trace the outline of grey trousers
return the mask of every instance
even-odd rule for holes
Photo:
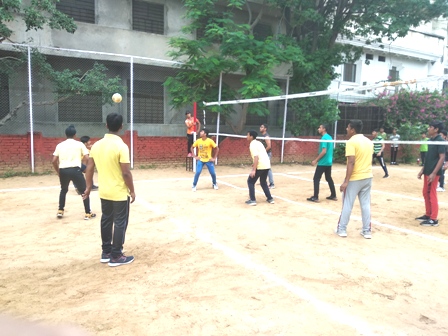
[[[361,208],[362,217],[363,231],[371,231],[371,194],[372,178],[368,178],[361,180],[353,181],[349,181],[346,189],[343,195],[343,205],[337,229],[340,232],[346,232],[347,226],[350,219],[351,212],[355,201],[357,196],[358,196]]]

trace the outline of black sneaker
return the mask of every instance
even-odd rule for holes
[[[389,175],[387,174],[382,177],[384,178],[389,178]]]
[[[267,199],[267,202],[271,204],[274,204],[275,202],[273,198],[269,198],[271,199]]]
[[[95,191],[99,189],[99,187],[95,185],[92,185],[92,189],[90,190]]]
[[[338,200],[336,196],[330,196],[326,197],[327,200],[331,200],[336,201]]]
[[[429,217],[430,216],[425,215],[415,218],[415,220],[426,221],[424,220],[428,220],[431,218]]]
[[[111,253],[104,253],[104,251],[101,255],[101,257],[100,262],[102,263],[106,263],[110,261]]]
[[[112,258],[111,256],[110,260],[108,264],[110,267],[114,267],[128,264],[132,263],[134,261],[134,257],[132,256],[125,256],[123,253],[121,256],[117,258]]]
[[[424,221],[423,221],[419,224],[423,226],[428,226],[428,227],[430,226],[435,227],[439,226],[438,221],[438,220],[429,219]]]
[[[275,189],[275,185],[274,184],[270,184],[269,187],[271,189]]]
[[[307,198],[307,201],[315,202],[319,202],[319,201],[318,197],[313,196],[309,198]]]
[[[257,205],[256,201],[252,200],[248,199],[250,200],[245,201],[246,204],[251,206],[255,206]]]

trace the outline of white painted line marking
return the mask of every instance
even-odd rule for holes
[[[169,219],[178,227],[178,231],[181,232],[193,234],[196,238],[218,250],[238,264],[242,265],[247,269],[262,275],[265,279],[277,285],[282,287],[292,293],[299,298],[314,306],[314,308],[336,322],[353,328],[359,333],[363,335],[375,335],[370,325],[358,317],[349,314],[340,308],[318,299],[304,289],[294,285],[277,275],[264,265],[253,262],[249,256],[242,254],[227,246],[218,242],[211,238],[209,233],[203,232],[192,228],[191,224],[187,220],[171,218]],[[156,207],[143,199],[138,202],[150,210]]]

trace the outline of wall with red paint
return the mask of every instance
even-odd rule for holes
[[[139,136],[135,131],[133,135],[134,151],[134,167],[137,168],[149,165],[163,166],[178,165],[185,165],[187,150],[186,137]],[[24,135],[0,135],[0,172],[12,171],[27,172],[31,171],[30,154],[31,133]],[[248,164],[252,163],[246,138],[240,138],[220,137],[218,164]],[[41,133],[34,133],[34,163],[36,172],[41,172],[53,170],[51,163],[55,146],[66,138],[55,138],[43,137]],[[289,140],[284,142],[284,162],[309,162],[317,156],[318,142],[300,141]],[[281,160],[281,150],[282,142],[278,140],[272,140],[273,156],[271,161],[278,164]],[[131,145],[131,134],[128,130],[122,137],[126,144]],[[387,162],[389,156],[387,148],[385,156]],[[308,137],[305,139],[318,139],[321,137]],[[338,140],[344,140],[343,136],[338,136]],[[98,138],[92,138],[92,143],[98,140]]]

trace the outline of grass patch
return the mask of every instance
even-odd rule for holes
[[[16,171],[10,170],[2,173],[0,173],[0,177],[4,179],[8,178],[17,177],[40,176],[47,175],[51,175],[55,172],[51,170],[48,170],[40,173],[36,172],[32,172]]]

